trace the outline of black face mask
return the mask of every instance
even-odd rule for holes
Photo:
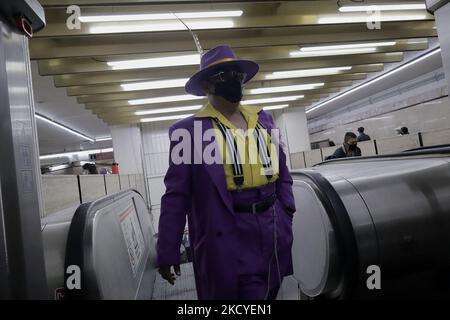
[[[351,151],[355,151],[357,146],[356,144],[350,144],[349,147],[350,152]]]
[[[242,87],[241,82],[237,79],[226,79],[228,80],[216,82],[214,85],[214,95],[223,97],[223,98],[232,103],[235,103],[240,102],[243,96]]]

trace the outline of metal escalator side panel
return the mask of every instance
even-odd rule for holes
[[[321,238],[320,233],[325,234],[328,240],[322,241],[322,247],[327,250],[324,257],[319,257],[323,263],[329,263],[328,267],[324,266],[323,271],[331,273],[323,275],[323,278],[328,283],[324,284],[319,280],[314,282],[318,285],[314,290],[309,290],[311,294],[317,295],[321,294],[325,297],[330,298],[345,298],[351,296],[355,283],[355,276],[358,272],[359,261],[357,244],[351,221],[345,207],[338,194],[328,180],[324,178],[321,174],[312,170],[303,170],[293,175],[294,181],[302,180],[311,186],[309,193],[309,197],[316,197],[317,209],[319,209],[314,212],[318,212],[322,215],[321,219],[322,223],[318,222],[317,218],[313,214],[309,217],[313,225],[318,226],[319,233],[319,237],[314,237],[320,241]],[[303,241],[302,236],[302,223],[305,228],[311,227],[307,221],[302,221],[302,210],[301,195],[295,195],[297,204],[297,215],[294,225],[295,232],[298,232],[298,237],[294,237],[294,242]],[[292,253],[301,261],[302,259],[306,264],[308,258],[307,253],[312,250],[304,247],[301,251]],[[306,207],[303,212],[306,216],[311,213]],[[309,269],[314,268],[314,261],[309,261],[310,265]],[[300,279],[300,283],[310,281],[310,279]],[[319,292],[322,286],[326,292]],[[313,244],[313,241],[306,239],[305,241]],[[337,255],[332,251],[337,247]],[[303,258],[301,254],[307,254]],[[335,279],[336,274],[340,275]],[[337,269],[330,269],[332,267]]]
[[[378,236],[380,255],[380,267],[384,275],[396,277],[433,268],[439,265],[450,265],[450,256],[446,253],[450,251],[450,164],[448,159],[430,158],[428,159],[411,159],[407,161],[394,160],[385,163],[384,168],[372,168],[371,173],[363,178],[355,176],[347,178],[356,188],[367,205],[373,220]]]
[[[292,249],[294,277],[299,281],[301,291],[310,297],[315,297],[335,290],[340,280],[339,263],[339,254],[337,253],[335,233],[324,207],[318,197],[316,188],[309,183],[304,181],[294,180],[293,187],[297,211],[293,220],[293,226],[294,240]],[[301,197],[297,196],[301,193]]]
[[[64,279],[65,290],[66,294],[65,298],[69,300],[77,300],[85,298],[95,299],[99,299],[99,292],[96,281],[89,280],[89,272],[86,272],[88,265],[85,261],[85,250],[84,252],[85,238],[87,236],[86,225],[89,220],[88,214],[91,203],[85,203],[78,207],[73,217],[71,222],[67,239],[65,256]],[[80,277],[81,288],[77,289],[69,287],[68,282],[71,275],[66,272],[70,266],[78,266],[81,272]]]
[[[68,290],[68,297],[72,299],[151,299],[153,286],[156,275],[154,257],[154,243],[152,237],[150,216],[142,198],[137,192],[127,190],[117,194],[105,197],[79,208],[73,219],[67,245],[66,262],[66,268],[71,265],[80,265],[82,277],[82,286],[80,290]]]
[[[347,180],[342,177],[324,175],[326,179],[330,182],[338,194],[346,209],[353,228],[353,232],[355,237],[358,251],[358,273],[354,274],[355,284],[355,289],[351,298],[360,297],[372,297],[380,292],[369,290],[367,286],[367,280],[369,277],[368,268],[372,266],[380,266],[380,255],[378,243],[378,237],[372,217],[366,204],[356,188]]]
[[[59,300],[63,298],[60,294],[62,293],[64,286],[65,249],[67,241],[68,231],[70,227],[70,220],[53,223],[45,223],[42,228],[42,233],[44,252],[46,269],[48,292],[48,298],[51,299]]]

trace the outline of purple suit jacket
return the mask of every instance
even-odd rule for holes
[[[158,266],[180,264],[180,249],[187,216],[189,227],[189,234],[193,255],[193,259],[198,299],[238,299],[238,289],[237,262],[236,253],[238,249],[236,226],[231,193],[227,189],[223,165],[219,164],[183,164],[175,165],[170,158],[169,167],[164,180],[166,191],[162,197],[157,246]],[[286,155],[280,146],[279,150],[280,176],[276,183],[277,200],[276,204],[284,214],[278,215],[283,221],[277,223],[280,227],[278,234],[278,252],[282,276],[292,274],[292,260],[291,256],[292,238],[292,216],[295,211],[295,204],[292,191],[292,179],[286,165]],[[202,121],[202,131],[213,128],[210,118],[196,118],[192,116],[175,123],[169,130],[170,136],[177,127],[187,129],[194,137],[194,121]],[[269,133],[275,126],[269,113],[262,110],[259,114],[259,120]],[[203,149],[212,142],[202,142]],[[171,142],[170,151],[174,146],[178,142]]]

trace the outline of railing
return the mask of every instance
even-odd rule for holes
[[[75,207],[81,204],[95,200],[103,196],[115,193],[122,190],[133,189],[137,190],[142,195],[144,199],[147,199],[144,176],[140,174],[114,174],[110,175],[42,175],[42,188],[44,207],[44,216],[57,212],[67,208]]]
[[[442,130],[419,133],[374,140],[359,142],[358,146],[361,150],[363,156],[369,156],[395,153],[417,148],[422,147],[450,144],[450,129],[444,129]],[[335,150],[341,146],[333,146],[290,154],[291,164],[291,169],[298,169],[310,167],[320,162],[324,161],[326,157],[334,153]]]

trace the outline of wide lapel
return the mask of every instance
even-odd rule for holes
[[[258,119],[259,121],[267,131],[269,135],[270,133],[271,135],[272,123],[271,125],[270,121],[264,112],[259,112],[258,115]]]
[[[207,164],[202,161],[202,164],[210,176],[217,189],[229,211],[234,214],[233,204],[233,200],[231,194],[228,190],[226,180],[223,164],[218,163],[211,164]],[[208,118],[195,118],[194,121],[201,121],[202,138],[206,130],[213,128],[212,121]],[[208,144],[213,143],[217,143],[215,140],[214,142],[204,141],[201,139],[202,143],[194,143],[195,152],[199,155],[203,156],[203,151]],[[194,127],[193,129],[193,136],[195,140],[195,138]]]

